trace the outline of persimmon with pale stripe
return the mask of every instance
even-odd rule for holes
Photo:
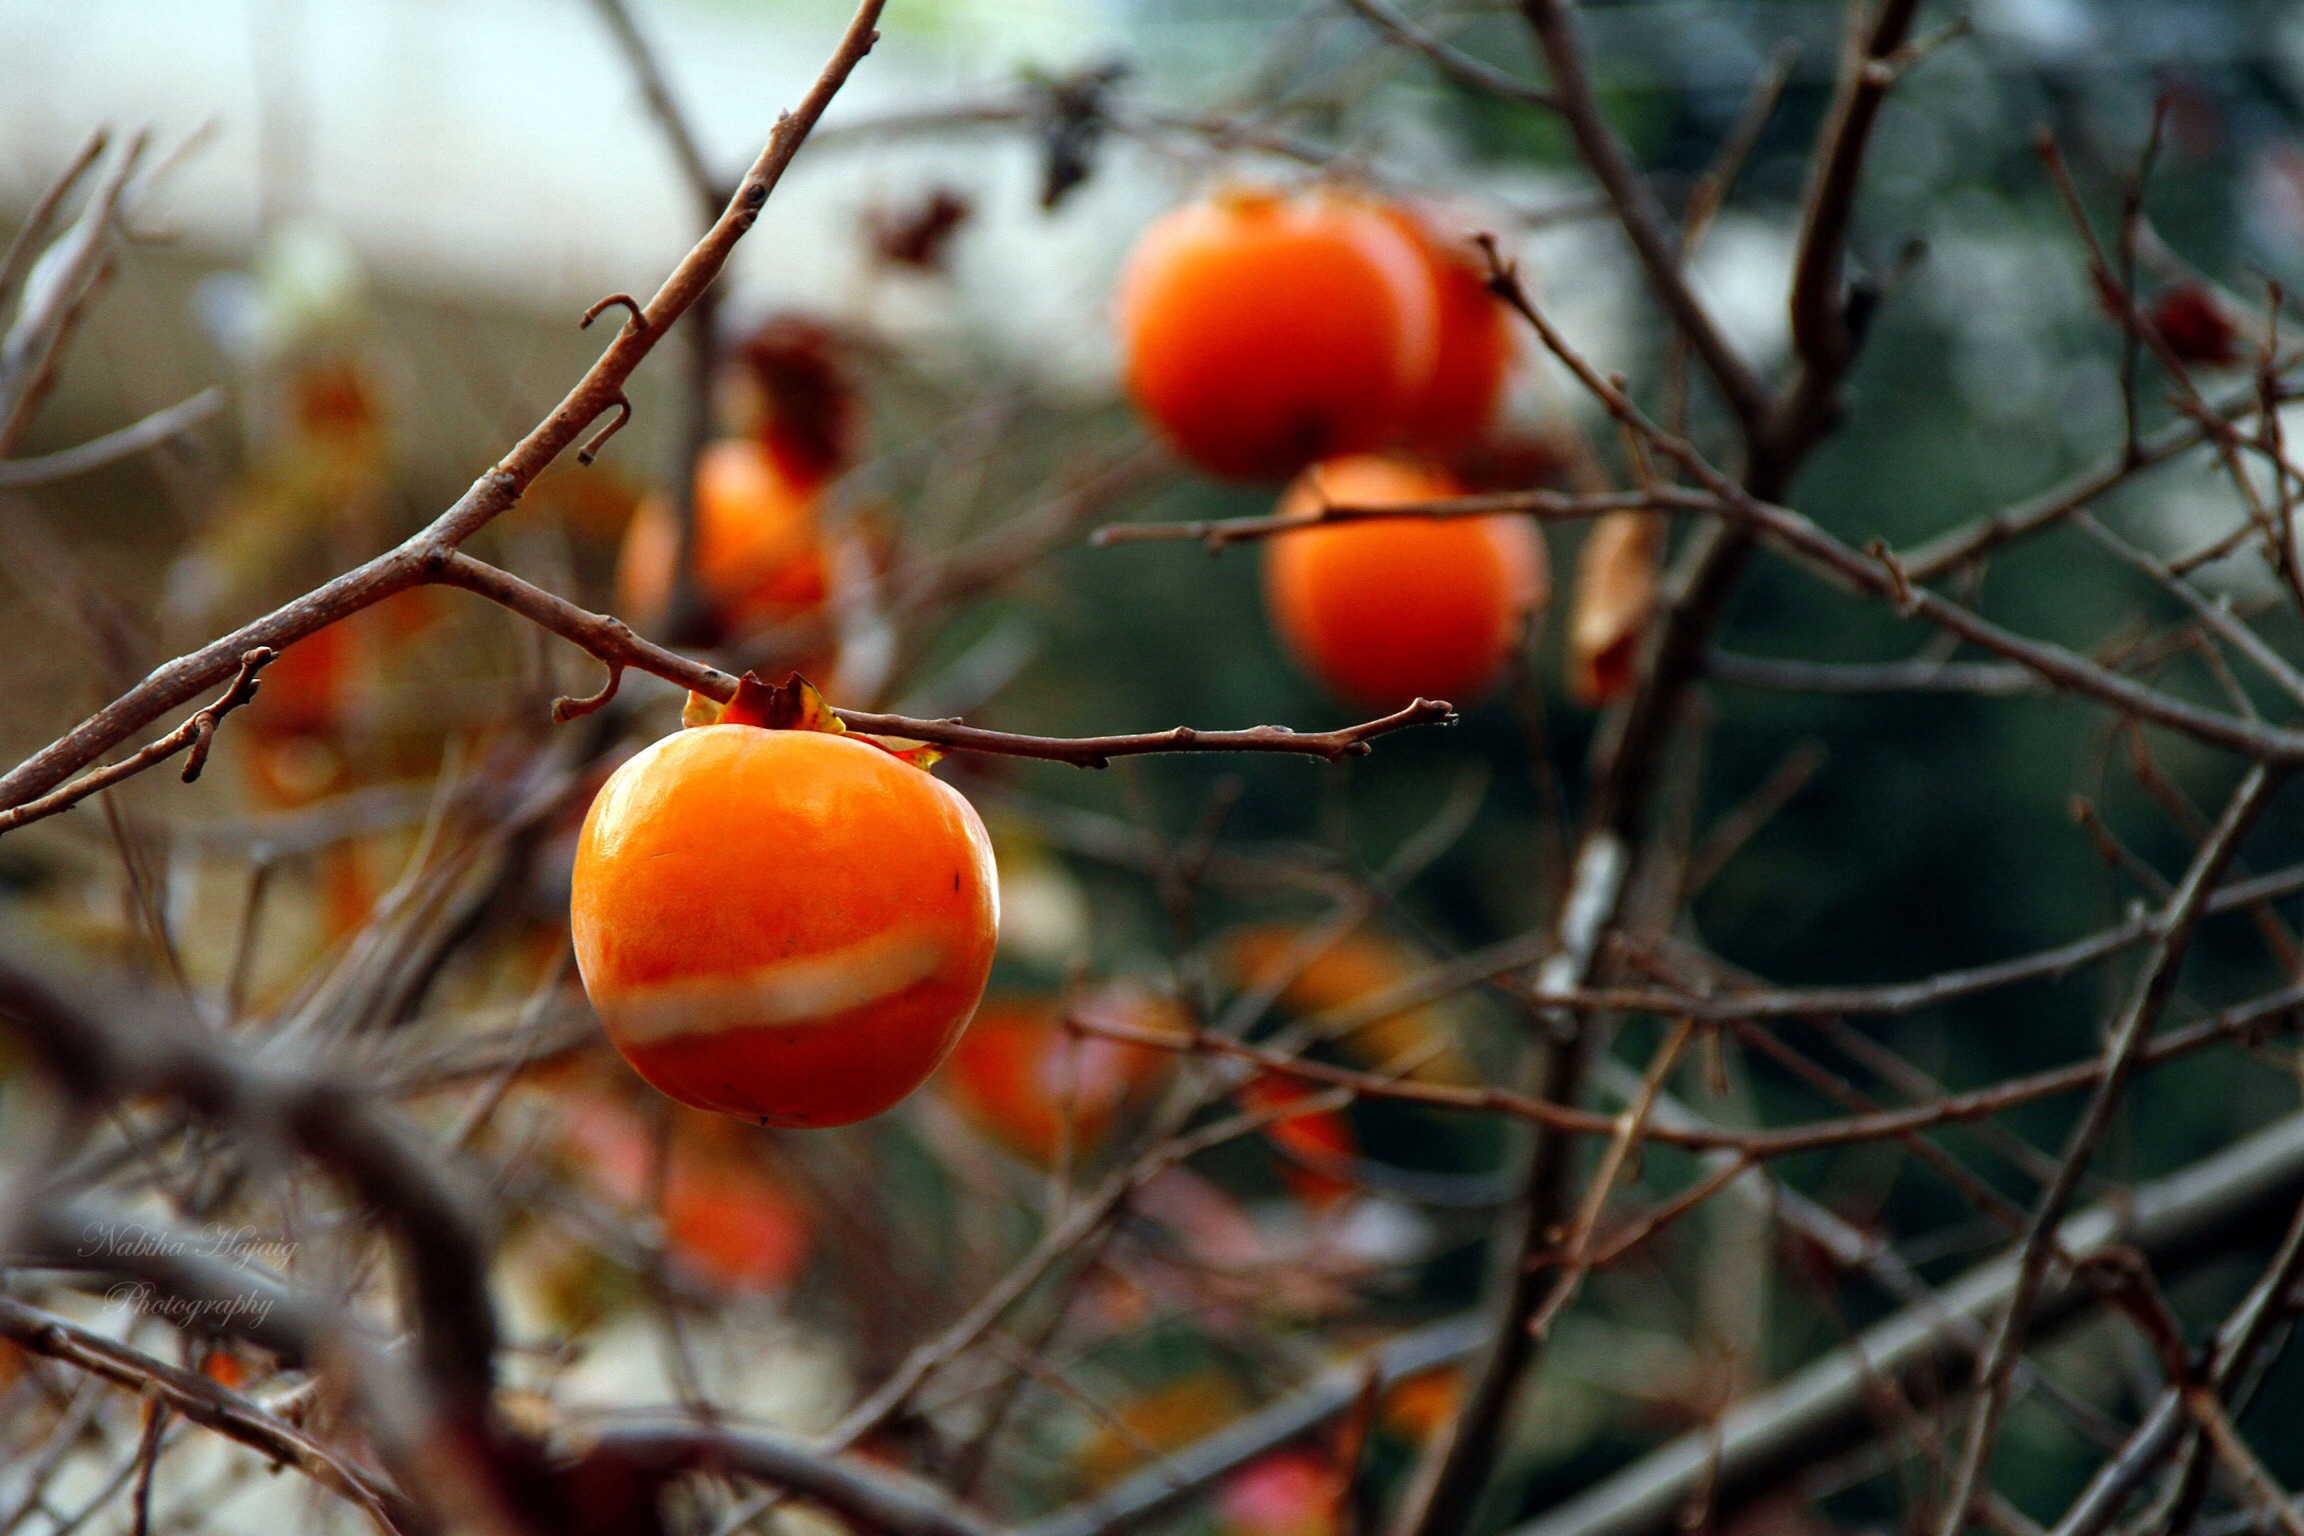
[[[887,1110],[917,1087],[941,1061],[977,1006],[989,973],[997,932],[997,885],[989,840],[972,806],[929,772],[863,739],[814,729],[771,729],[723,720],[664,737],[618,769],[592,804],[580,835],[570,909],[575,952],[588,992],[612,1042],[644,1079],[679,1101],[774,1126],[834,1126]]]

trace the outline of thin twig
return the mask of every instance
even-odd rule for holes
[[[1929,1380],[1973,1353],[1945,1313],[1979,1324],[2007,1301],[2016,1280],[2014,1255],[1987,1262],[1946,1286],[1933,1301],[1906,1309],[1867,1330],[1852,1346],[1830,1352],[1730,1410],[1711,1428],[1689,1431],[1514,1529],[1510,1536],[1661,1536],[1708,1477],[1716,1482],[1723,1515],[1789,1480],[1804,1468],[1865,1436],[1864,1409],[1873,1382]],[[2253,1233],[2252,1222],[2269,1208],[2291,1209],[2304,1178],[2304,1117],[2291,1116],[2209,1158],[2067,1218],[2057,1235],[2065,1248],[2081,1257],[2125,1242],[2163,1265],[2199,1264]],[[2044,1290],[2036,1315],[2044,1330],[2098,1298],[2089,1288],[2061,1277]]]
[[[1559,103],[1550,95],[1454,47],[1378,0],[1343,0],[1346,5],[1396,43],[1426,58],[1450,79],[1473,90],[1520,106],[1559,111]]]
[[[1033,758],[1099,769],[1120,757],[1189,752],[1276,753],[1315,756],[1331,762],[1367,754],[1370,739],[1405,728],[1453,723],[1454,711],[1445,701],[1418,700],[1393,714],[1335,731],[1298,733],[1277,725],[1218,731],[1179,726],[1163,731],[1091,738],[1052,738],[985,730],[953,720],[927,720],[835,708],[834,712],[848,728],[874,735],[930,744],[947,750]],[[577,644],[609,666],[644,670],[724,703],[734,697],[739,679],[641,638],[619,619],[587,611],[493,566],[458,552],[444,561],[434,579],[484,596]],[[578,713],[590,701],[576,701]]]
[[[1542,490],[1489,493],[1383,506],[1322,505],[1304,514],[1162,523],[1115,523],[1097,529],[1089,541],[1097,547],[1152,541],[1197,541],[1216,552],[1235,543],[1259,540],[1329,524],[1409,518],[1438,520],[1520,513],[1544,521],[1577,521],[1628,510],[1717,511],[1716,499],[1676,488],[1661,486],[1633,492],[1572,495]]]
[[[1763,442],[1772,405],[1767,388],[1727,340],[1680,270],[1676,239],[1658,202],[1605,117],[1587,71],[1566,0],[1524,0],[1521,9],[1546,60],[1557,104],[1585,163],[1609,199],[1656,298],[1720,390],[1751,445]]]
[[[0,489],[21,489],[51,484],[113,464],[171,440],[218,413],[226,402],[222,389],[211,387],[173,406],[157,411],[126,427],[66,450],[30,458],[0,460]]]
[[[258,1452],[275,1465],[290,1465],[314,1482],[363,1509],[388,1536],[396,1536],[412,1522],[404,1499],[387,1483],[349,1461],[298,1428],[205,1375],[178,1367],[9,1297],[0,1297],[0,1335],[29,1351],[72,1366],[132,1392],[151,1392],[177,1415]]]
[[[136,775],[187,748],[191,749],[182,776],[186,783],[197,779],[204,766],[216,730],[225,716],[252,699],[258,690],[258,674],[278,653],[260,645],[243,654],[239,670],[223,695],[176,728],[124,760],[88,774],[40,798],[0,812],[0,833],[68,810],[87,797]]]
[[[463,542],[516,502],[524,490],[597,419],[618,406],[631,373],[720,273],[737,243],[756,221],[778,181],[830,101],[877,39],[876,25],[884,0],[861,0],[839,44],[797,108],[781,117],[749,172],[714,224],[549,416],[432,523],[409,540],[238,630],[154,670],[145,680],[0,778],[0,809],[20,805],[50,789],[167,710],[231,676],[244,652],[260,645],[279,649],[366,607],[431,578]]]
[[[2028,1333],[2032,1312],[2047,1277],[2056,1230],[2136,1066],[2139,1052],[2175,989],[2176,976],[2216,882],[2282,779],[2262,766],[2252,769],[2232,796],[2218,824],[2197,853],[2174,897],[2157,915],[2151,951],[2103,1053],[2104,1069],[2089,1104],[2067,1139],[2055,1179],[2043,1190],[2018,1256],[2015,1283],[1988,1350],[1976,1366],[1977,1398],[1940,1526],[1941,1536],[1959,1536],[1966,1523],[2007,1404],[2012,1368]]]

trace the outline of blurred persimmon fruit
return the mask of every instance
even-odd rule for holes
[[[1512,515],[1359,519],[1273,536],[1264,552],[1264,591],[1269,619],[1290,653],[1311,676],[1348,703],[1378,709],[1398,708],[1421,696],[1465,705],[1486,692],[1500,677],[1532,614],[1549,598],[1549,568],[1544,542],[1528,520]],[[1326,505],[1380,507],[1446,499],[1461,492],[1452,476],[1407,460],[1360,454],[1317,464],[1292,484],[1279,503],[1279,516],[1311,519]]]
[[[954,1049],[943,1075],[944,1092],[973,1124],[1020,1156],[1042,1165],[1054,1165],[1068,1133],[1073,1157],[1092,1156],[1130,1104],[1165,1074],[1171,1054],[1155,1047],[1067,1029],[1058,999],[1024,996],[987,1001]],[[1144,1030],[1174,1030],[1184,1019],[1175,1003],[1128,987],[1112,987],[1091,994],[1071,1005],[1073,1013],[1089,1025],[1109,1023]]]
[[[1421,952],[1380,932],[1364,928],[1308,946],[1309,929],[1277,923],[1250,925],[1227,934],[1218,947],[1219,961],[1241,987],[1280,986],[1277,1003],[1298,1015],[1314,1017],[1358,1004],[1410,983],[1430,965]],[[1458,1046],[1448,1003],[1435,1002],[1399,1009],[1388,1008],[1338,1034],[1328,1022],[1321,1027],[1324,1040],[1353,1061],[1423,1082],[1473,1082],[1473,1068]]]
[[[576,1091],[561,1100],[563,1141],[572,1161],[609,1197],[630,1208],[655,1199],[667,1250],[692,1277],[728,1291],[775,1292],[786,1287],[808,1257],[810,1238],[807,1216],[800,1206],[753,1160],[748,1147],[716,1134],[716,1126],[741,1131],[727,1120],[664,1106],[675,1116],[667,1135],[654,1134],[644,1118],[620,1099],[600,1092]]]
[[[1301,1201],[1316,1209],[1326,1209],[1354,1192],[1355,1185],[1330,1167],[1358,1155],[1359,1144],[1350,1124],[1335,1110],[1309,1107],[1321,1090],[1305,1082],[1267,1071],[1246,1079],[1234,1091],[1235,1100],[1248,1112],[1277,1116],[1265,1128],[1265,1136],[1282,1155],[1279,1171],[1284,1181]],[[1303,1110],[1289,1114],[1291,1105],[1307,1104]]]
[[[729,635],[764,629],[806,614],[822,603],[828,588],[827,565],[818,516],[822,483],[796,475],[767,444],[746,438],[712,442],[698,458],[693,486],[695,524],[693,562],[697,586],[716,629]],[[644,627],[660,625],[669,606],[678,551],[678,522],[671,502],[652,493],[635,510],[621,550],[615,581],[619,611]]]
[[[997,884],[989,839],[972,806],[924,769],[849,735],[718,722],[680,731],[644,749],[615,772],[592,803],[579,836],[571,894],[571,934],[582,978],[611,1041],[643,1078],[678,1101],[769,1125],[830,1127],[889,1109],[937,1067],[977,1006],[990,971],[997,931]]]
[[[1494,413],[1511,359],[1509,332],[1467,245],[1459,250],[1418,210],[1335,189],[1292,193],[1233,188],[1169,212],[1143,234],[1123,274],[1118,307],[1128,386],[1140,407],[1182,456],[1215,476],[1246,480],[1283,478],[1322,458],[1392,445],[1436,454],[1464,449],[1483,435]]]
[[[1341,1503],[1346,1491],[1343,1479],[1329,1457],[1310,1447],[1293,1447],[1266,1454],[1229,1476],[1216,1499],[1217,1524],[1222,1536],[1333,1536],[1342,1528]]]
[[[1434,215],[1396,203],[1385,208],[1385,218],[1417,245],[1434,288],[1438,320],[1438,341],[1430,375],[1409,404],[1394,439],[1406,446],[1428,454],[1457,454],[1477,445],[1492,425],[1515,354],[1508,315],[1488,287],[1487,274],[1468,238],[1450,236]]]

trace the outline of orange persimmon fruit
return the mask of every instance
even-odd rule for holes
[[[1293,1114],[1282,1113],[1295,1104],[1316,1098],[1322,1090],[1300,1080],[1265,1071],[1246,1080],[1234,1090],[1234,1097],[1248,1112],[1279,1115],[1265,1127],[1264,1134],[1281,1153],[1280,1171],[1284,1180],[1303,1203],[1321,1210],[1354,1192],[1355,1185],[1326,1166],[1357,1156],[1359,1143],[1349,1123],[1335,1110],[1309,1109]]]
[[[696,584],[717,628],[730,635],[768,627],[804,615],[822,603],[828,591],[827,563],[818,524],[821,483],[793,475],[770,447],[758,441],[730,439],[709,444],[697,461],[694,483]],[[644,627],[660,623],[669,602],[678,547],[678,527],[673,506],[660,495],[649,495],[639,504],[626,531],[615,578],[619,610]]]
[[[634,1208],[657,1196],[666,1249],[678,1264],[697,1279],[726,1291],[769,1293],[784,1289],[807,1261],[811,1233],[805,1211],[746,1154],[748,1149],[713,1134],[716,1126],[739,1129],[723,1119],[676,1109],[669,1135],[657,1136],[639,1113],[617,1098],[580,1091],[562,1101],[564,1148],[588,1179],[619,1204]],[[668,1167],[657,1169],[659,1155],[669,1155]]]
[[[1423,250],[1381,208],[1348,194],[1235,189],[1171,210],[1141,236],[1122,277],[1117,310],[1128,389],[1138,405],[1182,456],[1213,475],[1246,480],[1282,478],[1323,457],[1374,448],[1390,440],[1431,379],[1439,344],[1439,301]]]
[[[1364,519],[1280,534],[1267,541],[1263,568],[1266,605],[1273,626],[1298,663],[1329,690],[1354,705],[1392,710],[1421,697],[1468,704],[1496,683],[1533,614],[1549,596],[1549,569],[1543,539],[1525,518],[1500,515],[1485,517]],[[1280,517],[1315,518],[1324,505],[1380,507],[1444,499],[1461,493],[1455,480],[1443,473],[1398,458],[1361,455],[1319,463],[1293,483],[1278,504]]]
[[[990,971],[997,933],[997,883],[989,839],[975,811],[957,791],[892,753],[845,734],[722,723],[688,728],[655,742],[617,769],[593,801],[579,835],[571,894],[571,931],[581,976],[611,1041],[643,1078],[678,1101],[765,1124],[827,1127],[867,1118],[902,1100],[938,1066],[976,1008]]]
[[[1404,205],[1386,208],[1386,218],[1417,245],[1432,281],[1437,305],[1438,341],[1429,377],[1406,407],[1396,439],[1423,452],[1445,454],[1465,450],[1485,437],[1494,419],[1513,360],[1512,334],[1507,314],[1488,287],[1486,271],[1469,239],[1446,234],[1432,213]]]
[[[1068,1128],[1074,1157],[1092,1155],[1129,1105],[1166,1071],[1170,1054],[1155,1047],[1067,1029],[1054,998],[1004,998],[986,1003],[957,1044],[944,1070],[944,1087],[951,1101],[975,1125],[1020,1156],[1043,1165],[1054,1164]],[[1182,1020],[1175,1005],[1125,987],[1090,994],[1073,1005],[1081,1019],[1143,1029],[1169,1029]]]

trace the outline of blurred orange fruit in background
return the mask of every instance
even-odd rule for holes
[[[1307,955],[1300,951],[1308,930],[1279,923],[1246,927],[1228,935],[1222,947],[1223,961],[1241,987],[1280,984],[1277,1002],[1298,1015],[1322,1015],[1370,1002],[1428,969],[1430,962],[1412,947],[1375,930],[1360,929],[1335,937]],[[1448,1006],[1426,1003],[1373,1017],[1332,1037],[1334,1048],[1356,1062],[1425,1081],[1469,1082],[1472,1068],[1458,1047]]]
[[[1353,520],[1271,537],[1264,553],[1264,592],[1271,623],[1298,664],[1333,693],[1356,706],[1393,710],[1421,697],[1469,705],[1499,679],[1531,616],[1549,597],[1549,568],[1543,539],[1525,517],[1500,516]],[[1312,519],[1327,505],[1380,507],[1446,499],[1461,493],[1457,482],[1442,472],[1394,457],[1359,455],[1316,464],[1287,489],[1277,509],[1281,517]]]
[[[1393,218],[1361,198],[1326,192],[1291,194],[1236,189],[1171,210],[1140,237],[1122,279],[1117,307],[1128,388],[1139,406],[1180,454],[1211,474],[1245,480],[1281,478],[1322,457],[1377,447],[1390,439],[1429,384],[1440,345],[1440,305],[1424,252]]]
[[[729,635],[768,628],[804,615],[822,603],[828,591],[827,564],[818,522],[821,483],[795,477],[766,443],[732,438],[708,445],[697,461],[693,492],[695,519],[693,565],[698,590],[717,629]],[[670,604],[679,540],[675,508],[664,496],[652,494],[641,501],[625,535],[615,580],[619,611],[644,629],[660,625]]]
[[[1021,1156],[1045,1166],[1056,1162],[1068,1128],[1073,1157],[1093,1155],[1130,1103],[1165,1075],[1171,1055],[1162,1049],[1069,1030],[1057,998],[996,998],[985,1003],[955,1048],[943,1072],[948,1097],[974,1125]],[[1148,1030],[1173,1029],[1182,1022],[1176,1004],[1124,986],[1091,994],[1072,1004],[1072,1012],[1083,1020]]]
[[[1422,388],[1411,396],[1396,433],[1397,442],[1440,456],[1470,447],[1486,435],[1495,418],[1514,356],[1509,317],[1487,286],[1486,270],[1468,236],[1445,231],[1444,215],[1397,204],[1385,211],[1390,222],[1417,245],[1433,284],[1438,316],[1438,341],[1429,375]]]
[[[1326,1208],[1353,1193],[1357,1186],[1327,1166],[1357,1155],[1360,1145],[1349,1123],[1334,1109],[1310,1109],[1273,1120],[1263,1133],[1282,1153],[1280,1175],[1301,1201],[1315,1208]],[[1274,1073],[1262,1073],[1243,1082],[1233,1093],[1244,1109],[1253,1112],[1280,1112],[1297,1103],[1314,1099],[1328,1090],[1297,1079]]]
[[[563,1141],[583,1172],[610,1198],[627,1207],[641,1206],[660,1188],[659,1216],[668,1253],[696,1279],[724,1290],[770,1293],[785,1288],[809,1255],[810,1233],[805,1212],[744,1150],[715,1137],[712,1120],[677,1109],[669,1135],[658,1137],[633,1109],[603,1094],[572,1094],[563,1100]],[[660,1147],[670,1158],[659,1179],[655,1163]]]

